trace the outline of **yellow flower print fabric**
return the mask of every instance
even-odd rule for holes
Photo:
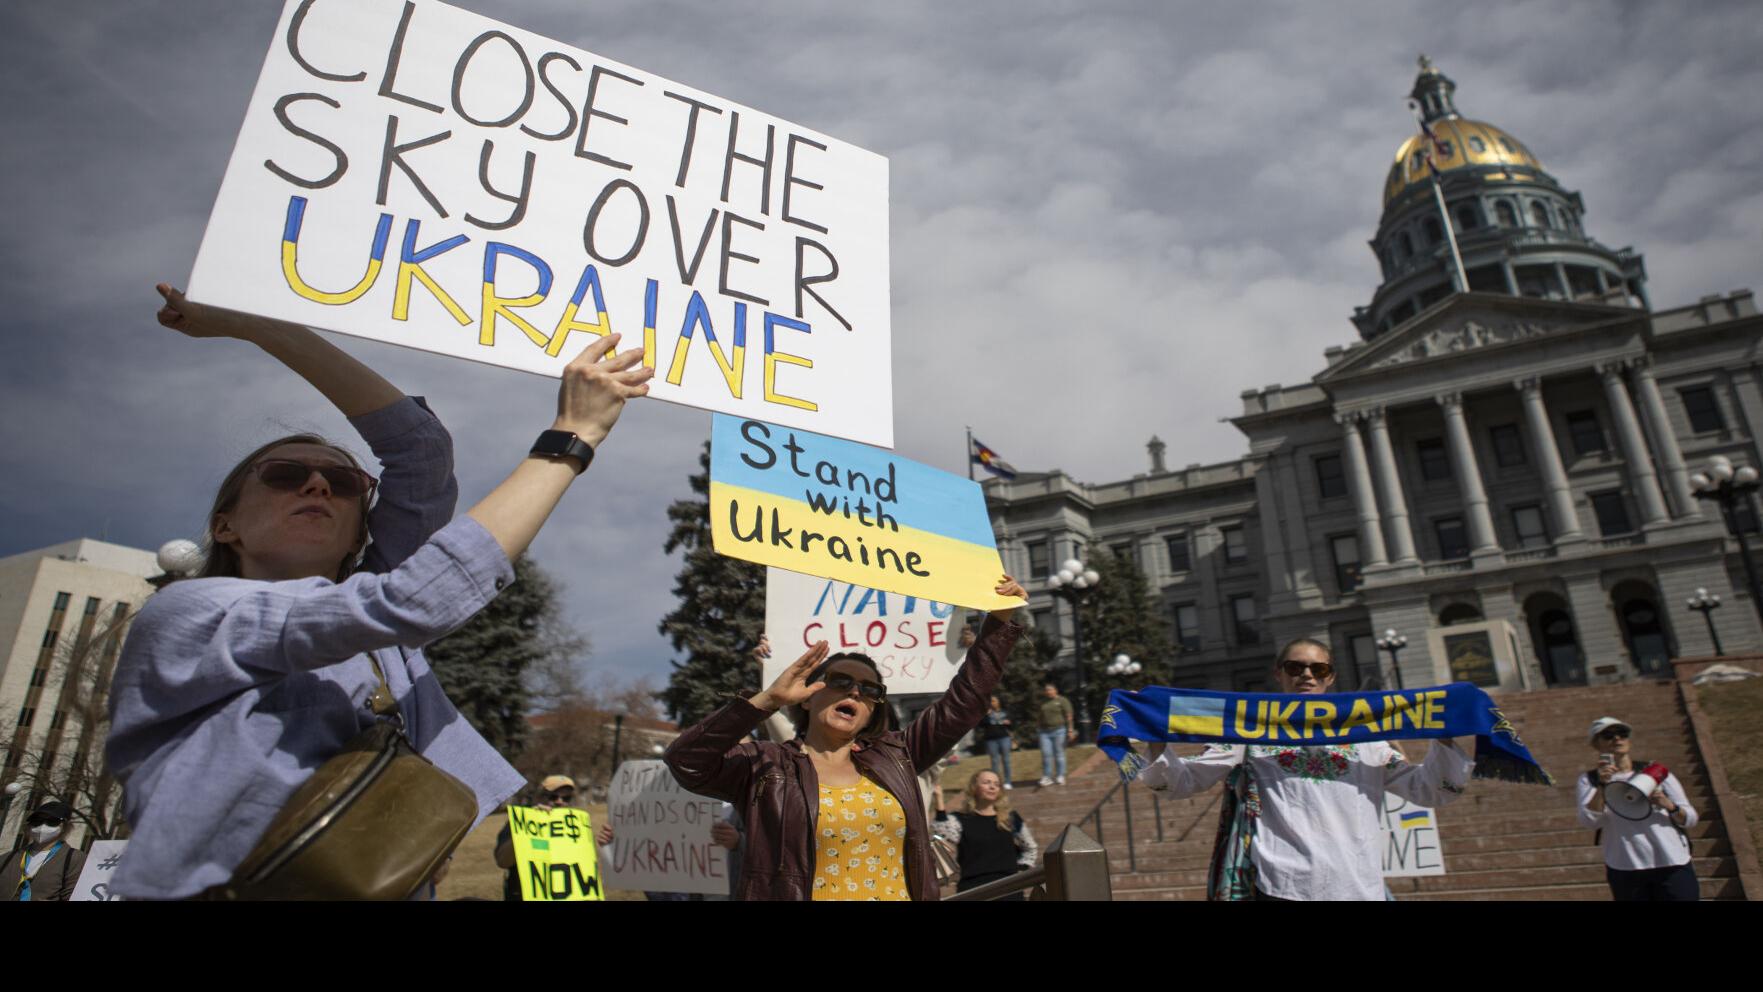
[[[891,793],[865,777],[852,787],[820,787],[816,835],[816,866],[811,895],[815,901],[905,901],[911,899],[904,874],[906,818],[898,801]]]

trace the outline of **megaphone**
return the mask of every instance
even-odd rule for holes
[[[1653,808],[1649,797],[1658,789],[1669,774],[1668,768],[1660,763],[1654,762],[1639,770],[1627,781],[1612,781],[1605,788],[1604,792],[1606,808],[1623,818],[1634,821],[1644,820],[1650,816]]]

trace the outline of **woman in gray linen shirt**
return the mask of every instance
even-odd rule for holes
[[[458,714],[422,657],[420,647],[463,624],[514,578],[510,562],[525,549],[585,463],[580,455],[530,456],[466,515],[450,522],[457,496],[449,437],[423,401],[405,396],[373,371],[301,326],[198,305],[162,283],[159,322],[190,337],[227,337],[253,343],[308,381],[351,420],[385,468],[380,490],[348,453],[307,434],[282,439],[256,451],[229,474],[208,521],[209,564],[199,577],[173,583],[149,599],[134,622],[115,672],[106,754],[110,769],[124,783],[124,812],[132,831],[130,847],[111,884],[126,899],[183,899],[225,882],[296,788],[372,720],[365,700],[378,684],[370,654],[379,662],[417,750],[475,790],[480,818],[524,784],[521,776]],[[640,365],[640,347],[609,358],[618,334],[590,344],[563,372],[553,428],[597,448],[616,422],[626,399],[646,394],[653,371]]]

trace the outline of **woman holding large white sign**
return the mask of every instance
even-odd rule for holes
[[[383,480],[367,475],[348,451],[307,433],[283,437],[254,450],[225,476],[207,518],[208,559],[197,577],[172,583],[148,600],[136,619],[115,672],[107,763],[124,785],[124,812],[132,830],[130,849],[112,887],[127,899],[175,899],[233,890],[236,871],[307,778],[390,712],[401,718],[403,732],[416,751],[469,790],[480,818],[523,785],[523,778],[459,715],[425,662],[419,647],[462,625],[515,578],[510,561],[522,553],[616,422],[627,399],[645,394],[652,370],[640,366],[641,348],[609,358],[618,336],[598,339],[563,374],[555,423],[504,482],[457,520],[450,436],[428,408],[304,327],[194,304],[163,284],[159,322],[188,336],[232,338],[257,345],[310,383],[349,418],[383,466]],[[365,875],[376,871],[374,838],[352,860]],[[388,851],[415,821],[383,823]]]
[[[1021,628],[998,611],[990,614],[945,694],[903,731],[893,730],[886,687],[875,662],[860,652],[828,656],[827,641],[817,642],[766,689],[748,699],[734,701],[681,734],[664,755],[676,778],[690,791],[738,804],[748,830],[738,900],[934,900],[940,897],[930,847],[930,827],[917,779],[979,722]],[[754,727],[780,709],[794,720],[798,736],[784,743],[740,743]],[[1027,599],[1023,588],[1006,574],[994,588],[999,596]]]

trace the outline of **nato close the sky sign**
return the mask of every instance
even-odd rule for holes
[[[188,294],[195,301],[551,376],[597,336],[617,332],[657,370],[651,394],[669,401],[892,447],[887,164],[884,158],[789,122],[557,42],[430,0],[288,0],[254,91],[197,259]]]

